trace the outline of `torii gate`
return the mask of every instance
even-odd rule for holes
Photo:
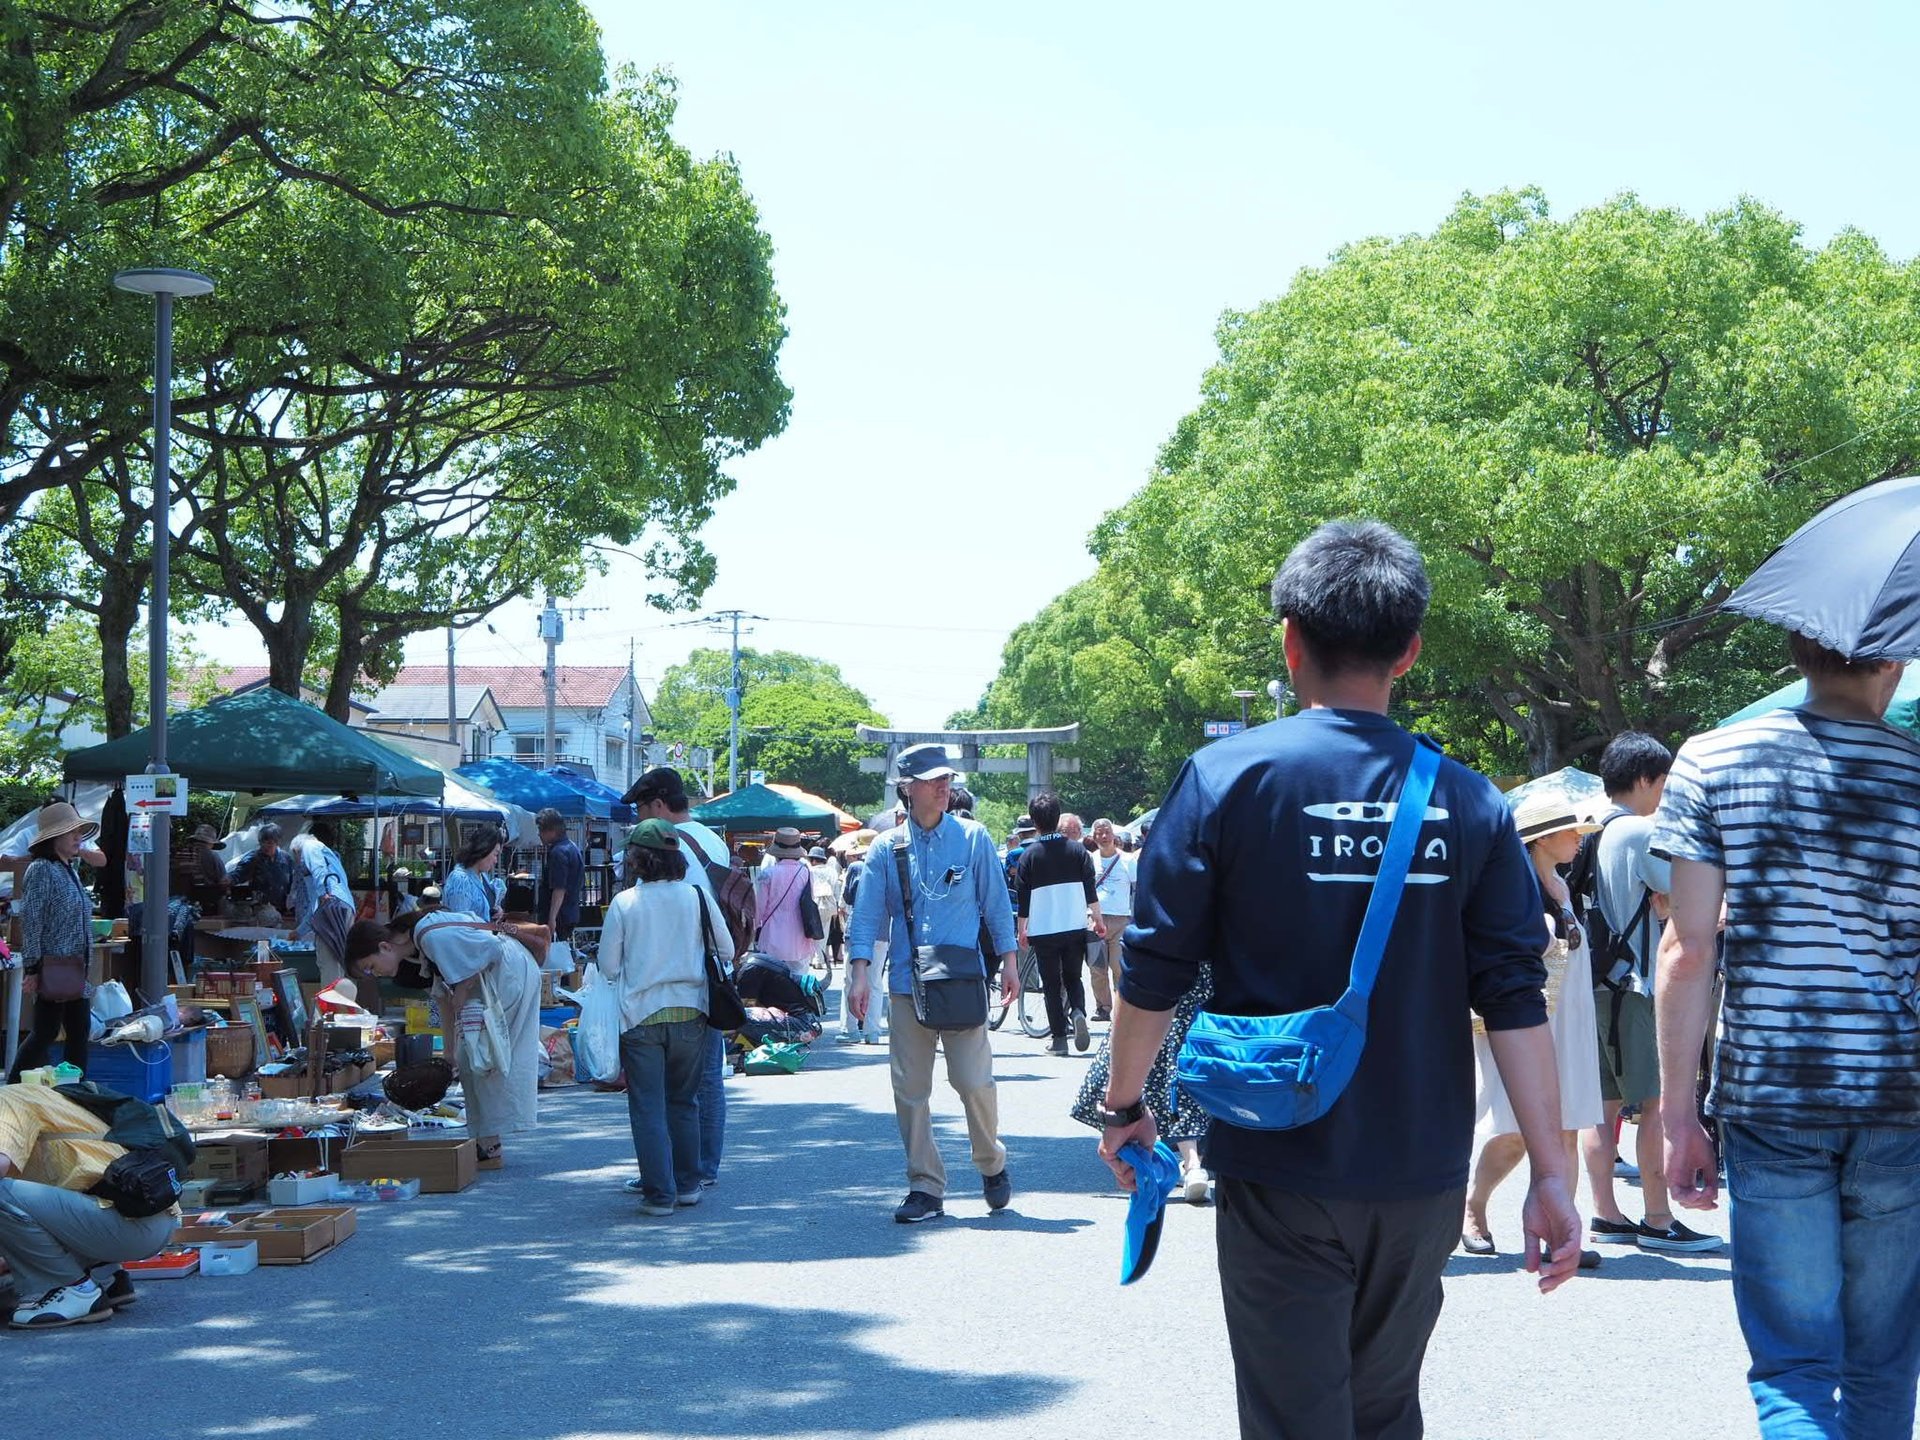
[[[1054,775],[1078,773],[1078,759],[1054,757],[1054,746],[1077,742],[1081,725],[1077,722],[1062,727],[995,731],[910,731],[856,725],[856,735],[859,740],[888,746],[886,758],[862,758],[859,763],[862,772],[891,774],[900,751],[914,745],[932,742],[960,750],[959,767],[965,773],[1026,773],[1028,799],[1054,788]],[[1025,758],[982,757],[981,746],[1024,746]]]

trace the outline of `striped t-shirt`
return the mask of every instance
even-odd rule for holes
[[[1788,709],[1699,736],[1684,744],[1668,777],[1652,849],[1671,858],[1711,863],[1725,870],[1728,913],[1725,935],[1726,993],[1710,1110],[1724,1120],[1801,1129],[1856,1125],[1920,1125],[1920,743],[1879,723],[1832,719]]]

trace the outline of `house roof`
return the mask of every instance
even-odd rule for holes
[[[438,685],[408,684],[391,685],[374,695],[369,702],[375,722],[430,721],[444,723],[448,715],[445,681]],[[483,685],[455,684],[455,710],[457,718],[463,721],[471,719],[482,709],[490,694],[489,688]]]
[[[537,665],[457,665],[455,685],[491,688],[496,703],[503,709],[542,708],[545,703],[544,667]],[[626,666],[558,666],[556,696],[559,707],[589,711],[603,709],[609,704],[629,673]],[[445,667],[425,664],[403,666],[395,677],[394,686],[428,686],[439,683],[444,698]],[[643,704],[636,707],[636,714],[645,714]]]
[[[173,677],[170,686],[170,704],[186,707],[190,700],[190,690],[204,679],[211,679],[219,696],[236,695],[269,686],[271,671],[266,665],[220,666],[197,666]],[[325,699],[323,689],[309,684],[302,684],[303,697],[317,706]],[[358,699],[349,699],[350,708],[364,712],[370,708],[367,703]]]

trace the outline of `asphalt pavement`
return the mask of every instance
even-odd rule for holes
[[[318,1262],[230,1277],[141,1282],[138,1303],[106,1323],[40,1335],[0,1333],[0,1383],[10,1433],[28,1437],[527,1437],[804,1436],[1215,1437],[1235,1434],[1232,1376],[1215,1280],[1212,1208],[1174,1204],[1152,1273],[1133,1287],[1118,1286],[1124,1201],[1094,1154],[1094,1135],[1066,1115],[1090,1055],[1055,1059],[1038,1040],[995,1036],[1003,1131],[1016,1188],[1009,1210],[987,1214],[951,1090],[934,1092],[951,1176],[946,1220],[897,1226],[890,1213],[905,1190],[883,1047],[819,1044],[800,1075],[730,1078],[728,1147],[721,1182],[699,1207],[645,1219],[620,1183],[635,1172],[623,1097],[575,1089],[543,1095],[540,1130],[509,1145],[508,1165],[460,1194],[361,1207],[358,1234]],[[1446,1304],[1424,1366],[1428,1434],[1439,1437],[1602,1437],[1684,1432],[1692,1440],[1754,1434],[1724,1255],[1682,1259],[1625,1251],[1551,1297],[1538,1295],[1516,1258],[1520,1180],[1497,1194],[1491,1221],[1504,1255],[1449,1263]],[[1724,1234],[1723,1213],[1688,1220]]]

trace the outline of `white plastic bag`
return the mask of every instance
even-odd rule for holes
[[[96,1019],[109,1024],[132,1013],[134,1007],[124,985],[118,981],[108,981],[95,987],[91,1002],[91,1012]]]
[[[597,966],[588,966],[576,996],[581,1009],[576,1036],[576,1048],[579,1061],[588,1072],[587,1079],[610,1080],[619,1074],[620,1006],[617,989],[600,972]]]

